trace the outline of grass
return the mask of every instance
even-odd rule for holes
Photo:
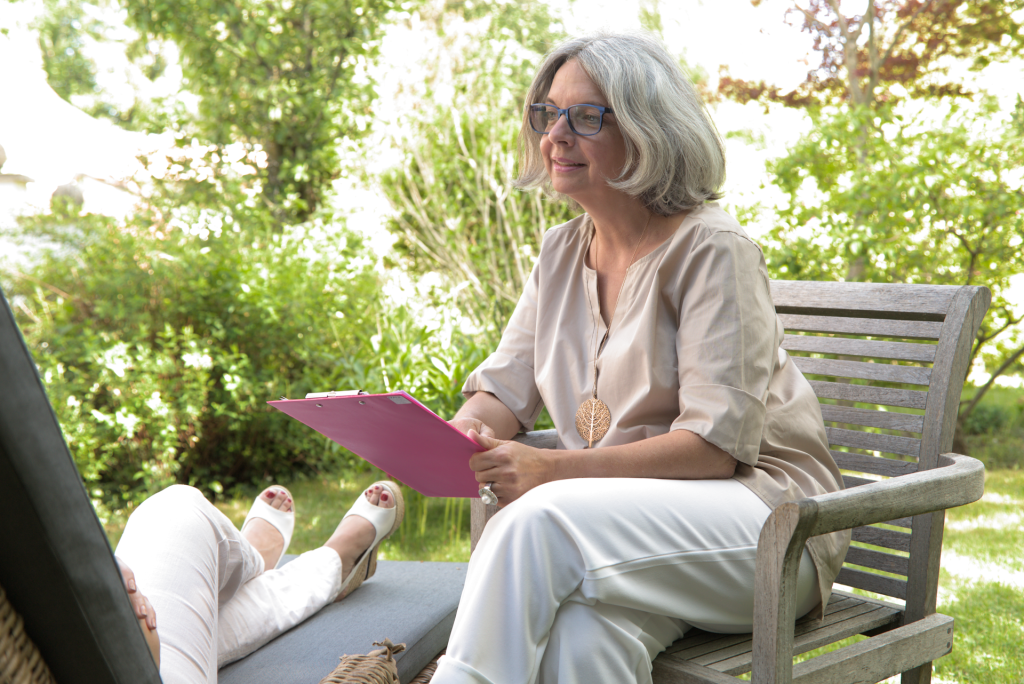
[[[938,611],[956,618],[954,652],[936,662],[933,681],[939,684],[1018,684],[1024,681],[1024,471],[1017,469],[990,470],[986,475],[986,494],[979,502],[947,512]],[[407,518],[399,533],[382,545],[382,558],[394,560],[465,561],[469,559],[469,506],[465,500],[428,499],[406,488]],[[289,483],[299,514],[290,552],[297,553],[317,547],[330,535],[340,518],[365,487],[381,477],[379,471],[326,477]],[[216,504],[239,526],[257,490]],[[863,639],[857,637],[799,656],[800,661]],[[108,533],[115,545],[124,521],[114,519],[108,526]]]

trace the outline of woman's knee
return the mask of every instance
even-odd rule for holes
[[[199,518],[194,513],[202,513],[206,507],[213,507],[199,490],[193,487],[184,485],[173,485],[146,499],[131,515],[129,521],[138,524],[144,521],[157,520],[164,526],[171,524],[186,524],[190,521]]]

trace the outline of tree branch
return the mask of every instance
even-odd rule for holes
[[[996,378],[1002,374],[1020,358],[1024,355],[1024,346],[1022,346],[1007,359],[992,375],[985,385],[980,388],[966,408],[959,415],[958,420],[962,423],[970,414],[974,409],[982,397],[993,385]]]
[[[879,62],[880,66],[885,64],[890,57],[893,51],[897,46],[902,35],[909,25],[926,9],[931,5],[933,0],[926,0],[911,17],[899,27],[895,35],[891,44]]]

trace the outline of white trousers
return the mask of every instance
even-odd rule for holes
[[[598,684],[651,683],[651,660],[692,626],[716,632],[747,632],[752,628],[754,573],[758,536],[771,510],[755,494],[735,480],[577,479],[549,483],[536,488],[498,513],[489,522],[472,557],[448,649],[433,678],[434,684]],[[797,596],[797,615],[808,613],[818,602],[817,578],[808,552],[801,560]]]
[[[150,599],[156,612],[161,648],[160,676],[165,684],[216,684],[218,667],[247,655],[280,634],[307,619],[337,597],[341,584],[341,562],[335,551],[323,547],[306,553],[279,569],[265,571],[263,558],[224,515],[194,488],[175,485],[147,499],[130,517],[115,553],[133,570],[139,590]]]

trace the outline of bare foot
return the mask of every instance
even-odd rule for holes
[[[342,579],[347,577],[362,555],[370,546],[373,542],[376,534],[373,524],[368,520],[357,515],[352,515],[343,519],[334,532],[324,545],[334,550],[340,556],[342,563]],[[375,485],[366,490],[363,494],[371,504],[384,508],[393,508],[396,503],[393,496],[384,488],[379,485]]]
[[[281,533],[270,523],[260,518],[252,518],[245,526],[242,532],[243,536],[253,545],[263,558],[265,563],[265,570],[273,569],[280,559],[284,548],[284,539]],[[287,490],[277,485],[273,485],[262,492],[259,497],[263,502],[286,513],[294,511],[293,502]]]

